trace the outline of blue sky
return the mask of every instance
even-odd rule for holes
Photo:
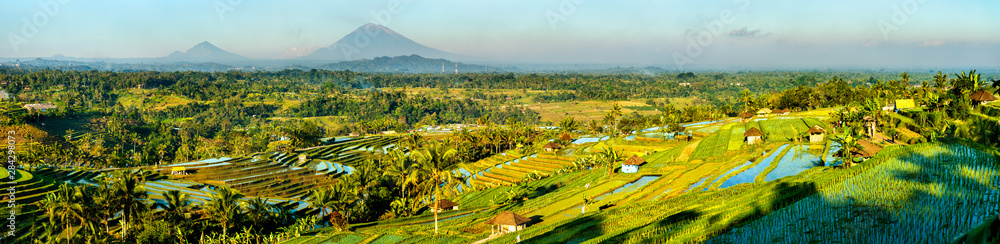
[[[935,1],[931,0],[851,0],[829,1],[755,0],[695,1],[504,0],[405,0],[327,1],[185,0],[113,1],[36,0],[32,1],[6,1],[0,9],[0,33],[6,37],[0,44],[0,57],[46,57],[58,54],[73,57],[97,58],[158,57],[208,41],[228,51],[253,58],[278,59],[305,55],[317,48],[329,45],[368,21],[380,23],[422,44],[445,51],[493,60],[538,62],[637,63],[672,65],[842,65],[847,64],[896,65],[920,65],[969,64],[1000,66],[1000,1],[978,0]],[[380,18],[374,13],[390,13],[391,19]]]

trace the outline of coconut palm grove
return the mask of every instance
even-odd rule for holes
[[[376,1],[90,1],[38,0],[3,3],[0,13],[0,91],[0,133],[6,136],[0,198],[0,243],[27,244],[185,244],[668,243],[1000,243],[1000,34],[999,1],[886,1],[582,1],[578,0]]]

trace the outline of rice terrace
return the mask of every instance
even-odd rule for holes
[[[0,132],[7,136],[0,208],[6,219],[0,243],[200,243],[213,244],[440,243],[1000,243],[1000,36],[991,31],[1000,23],[983,9],[1000,9],[1000,2],[960,3],[909,0],[893,3],[852,1],[797,4],[742,0],[640,2],[552,1],[316,1],[310,2],[208,1],[212,4],[152,1],[111,5],[99,2],[86,5],[44,0],[10,4],[0,19],[12,45],[0,45]]]

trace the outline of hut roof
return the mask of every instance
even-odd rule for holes
[[[772,113],[772,110],[768,108],[763,108],[757,111],[758,114],[767,114]]]
[[[912,108],[916,107],[913,99],[897,99],[899,100],[895,100],[895,108],[898,109],[905,109]]]
[[[633,155],[633,156],[629,158],[624,162],[623,161],[623,165],[636,165],[636,166],[644,164],[646,161],[642,158],[635,155]]]
[[[573,139],[572,138],[568,133],[564,133],[560,138],[560,140],[564,141],[568,141]]]
[[[456,207],[454,206],[459,206],[458,204],[447,199],[440,199],[442,200],[438,201],[438,208],[444,209],[447,208]],[[431,206],[432,208],[434,207],[432,206]]]
[[[493,218],[486,221],[487,224],[502,225],[515,225],[513,226],[520,225],[526,223],[530,221],[530,219],[519,215],[511,211],[504,211],[499,214]]]
[[[863,119],[865,121],[874,121],[875,119],[874,117],[870,116],[864,116]]]
[[[784,109],[779,109],[772,111],[775,113],[783,113],[790,112],[790,110]]]
[[[740,118],[744,118],[744,119],[753,117],[753,114],[748,112],[744,112],[740,114],[739,115]]]
[[[553,149],[557,149],[561,148],[561,145],[557,144],[553,142],[549,142],[542,147],[545,149],[549,149],[549,148]]]
[[[762,131],[755,127],[751,127],[751,128],[747,130],[744,134],[745,137],[756,136],[763,136],[763,132]]]
[[[817,133],[825,133],[825,129],[818,125],[814,125],[814,126],[810,128],[810,129],[806,132],[810,134]]]
[[[985,90],[980,90],[970,95],[970,99],[980,102],[986,102],[998,100],[997,99],[996,97]]]

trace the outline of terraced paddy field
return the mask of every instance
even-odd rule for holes
[[[224,185],[239,191],[247,196],[258,196],[288,199],[295,198],[307,198],[310,189],[332,185],[340,177],[354,171],[349,165],[354,165],[372,150],[382,150],[393,146],[398,137],[383,137],[379,136],[350,140],[334,140],[332,144],[296,150],[292,154],[280,153],[258,154],[235,158],[224,158],[163,166],[154,170],[175,179],[203,184],[219,186]],[[176,167],[182,167],[186,174],[172,175]]]
[[[546,176],[550,175],[555,171],[566,167],[572,164],[577,157],[571,156],[562,156],[551,153],[540,153],[527,156],[518,154],[512,151],[506,153],[490,157],[472,164],[479,169],[469,181],[469,185],[481,185],[485,187],[491,187],[505,185],[507,186],[515,184],[525,179],[528,174],[533,173]]]
[[[558,156],[550,154],[522,155],[512,152],[493,156],[475,163],[477,171],[470,183],[490,186],[463,192],[451,199],[459,204],[462,210],[442,213],[440,239],[433,239],[433,227],[427,214],[409,218],[354,224],[349,233],[326,228],[292,239],[290,243],[327,240],[354,233],[362,243],[462,242],[515,243],[519,234],[522,243],[653,243],[676,242],[749,243],[778,242],[850,242],[860,235],[869,235],[883,242],[943,242],[969,230],[1000,210],[1000,171],[996,170],[998,151],[972,146],[959,140],[915,145],[888,145],[872,159],[850,168],[835,168],[830,166],[840,145],[832,142],[810,143],[795,139],[796,131],[814,125],[827,126],[818,118],[793,113],[744,124],[734,120],[706,121],[691,126],[715,127],[692,141],[632,141],[617,138],[570,145],[571,156]],[[635,174],[621,173],[617,166],[611,176],[602,165],[558,174],[553,170],[540,180],[517,180],[535,168],[552,170],[583,157],[590,157],[606,147],[643,157],[646,161]],[[492,236],[486,221],[502,211],[512,211],[531,220],[527,228],[510,235]],[[744,146],[742,134],[747,125],[764,127],[774,139],[755,146]],[[495,204],[496,200],[518,191],[525,192],[524,198],[509,204]],[[917,229],[934,237],[917,237],[908,229]],[[844,231],[845,227],[864,231]],[[939,206],[933,209],[916,206]]]

